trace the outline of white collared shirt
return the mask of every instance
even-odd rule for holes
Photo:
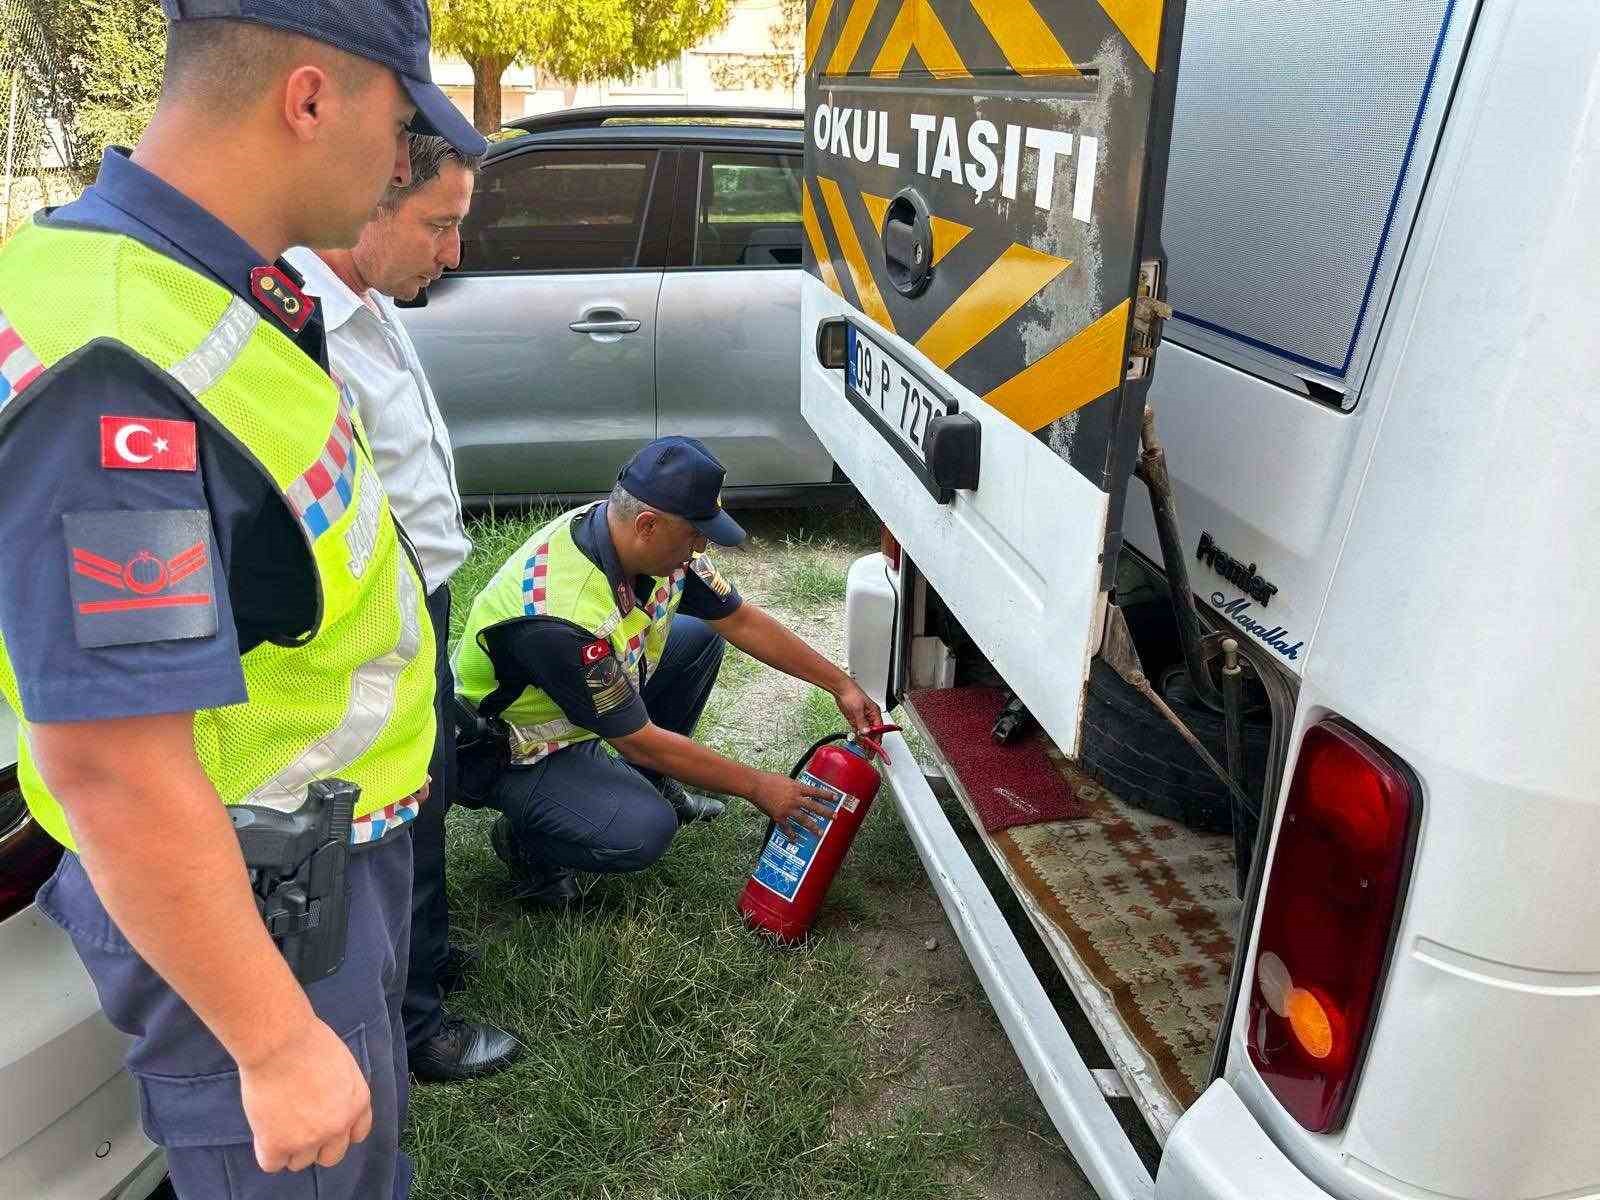
[[[444,585],[473,548],[466,534],[448,433],[412,342],[396,314],[392,300],[370,289],[359,298],[312,249],[294,246],[284,256],[305,279],[305,291],[317,297],[322,309],[331,367],[351,389],[381,479],[399,523],[416,550],[429,593]]]

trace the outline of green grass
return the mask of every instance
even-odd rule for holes
[[[739,521],[755,540],[776,542],[792,550],[824,543],[846,546],[858,552],[878,546],[881,526],[864,504],[856,503],[832,508],[800,509],[777,508],[742,511],[738,515]]]
[[[518,1030],[529,1050],[524,1060],[502,1076],[468,1085],[417,1089],[413,1098],[411,1149],[417,1161],[419,1200],[489,1197],[930,1197],[952,1195],[950,1180],[974,1153],[974,1125],[928,1112],[906,1111],[876,1123],[847,1125],[834,1117],[869,1096],[861,1031],[882,1022],[885,1001],[865,979],[860,954],[849,941],[824,935],[793,951],[775,948],[744,930],[732,905],[756,852],[763,823],[743,805],[722,822],[692,830],[649,872],[591,883],[583,909],[568,915],[525,916],[511,903],[501,870],[484,848],[486,814],[452,813],[451,892],[456,932],[484,949],[485,961],[457,1008]]]
[[[486,838],[495,813],[454,810],[449,817],[449,880],[454,938],[481,949],[485,961],[451,1009],[513,1029],[529,1050],[516,1067],[490,1080],[415,1089],[407,1144],[417,1163],[417,1200],[542,1200],[547,1197],[778,1200],[839,1197],[905,1200],[970,1195],[987,1120],[928,1101],[874,1115],[877,1081],[868,1072],[874,1031],[886,1027],[895,1000],[879,991],[850,926],[890,921],[882,896],[926,883],[887,794],[871,812],[810,941],[781,950],[745,930],[733,905],[759,849],[766,822],[749,804],[734,800],[722,821],[685,830],[656,867],[633,875],[586,879],[583,907],[569,914],[526,914],[516,904]],[[775,733],[757,765],[786,772],[805,747],[843,724],[829,697],[811,688],[800,703],[771,717]],[[472,596],[541,519],[500,517],[473,525],[478,550],[455,580],[458,629]],[[712,745],[739,692],[767,669],[731,647],[699,733]],[[867,536],[834,517],[832,528],[788,535],[764,512],[754,552],[792,556],[814,539]]]
[[[846,591],[846,577],[843,569],[813,556],[798,554],[790,556],[780,569],[780,577],[772,591],[771,599],[779,605],[798,610],[814,609],[827,605],[840,605],[844,599]]]

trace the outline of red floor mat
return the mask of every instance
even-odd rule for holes
[[[994,833],[1011,827],[1085,818],[1087,811],[1053,761],[1049,739],[1038,729],[1007,747],[995,744],[989,733],[1004,705],[1004,691],[988,687],[961,687],[914,692],[908,697],[946,760],[950,763],[977,812],[986,831]]]

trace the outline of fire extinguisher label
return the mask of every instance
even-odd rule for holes
[[[787,901],[793,901],[814,859],[816,852],[833,827],[832,821],[816,818],[823,830],[820,836],[801,826],[795,826],[795,836],[791,836],[782,826],[774,825],[753,874],[753,880]],[[854,798],[807,772],[801,772],[799,780],[827,791],[832,795],[835,811],[843,802],[854,806]]]

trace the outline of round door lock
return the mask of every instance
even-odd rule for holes
[[[902,296],[914,298],[926,290],[933,276],[933,254],[931,221],[926,202],[913,188],[905,188],[894,197],[886,209],[881,236],[888,276],[893,285]]]

